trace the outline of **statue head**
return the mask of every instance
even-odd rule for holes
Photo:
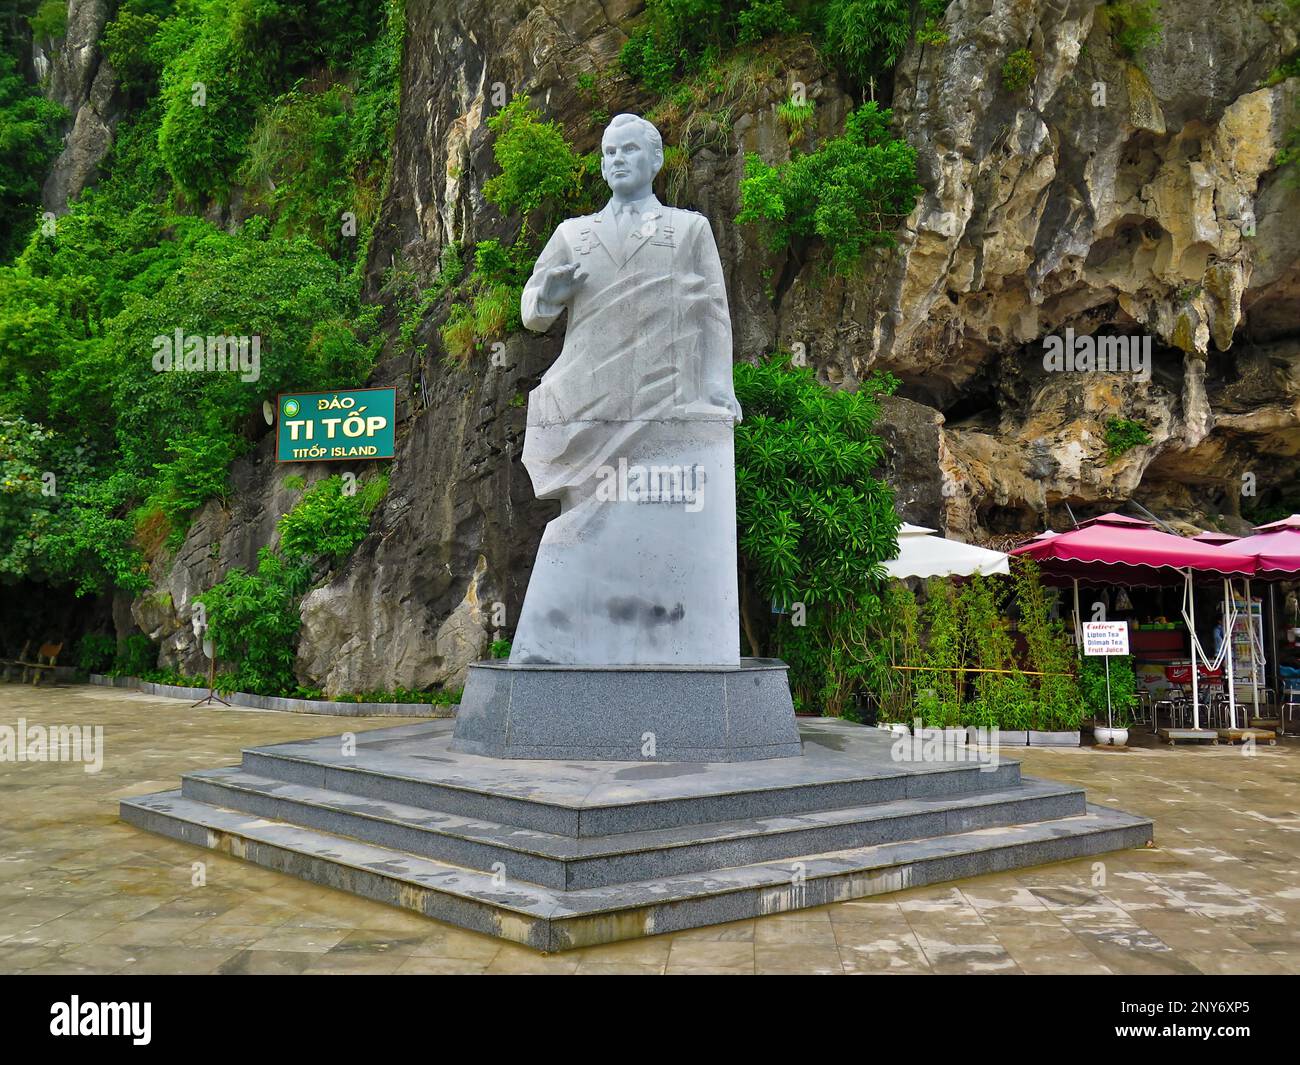
[[[601,149],[601,174],[613,193],[622,200],[637,200],[649,195],[653,181],[663,164],[662,138],[654,125],[639,116],[624,113],[614,116],[603,134]]]

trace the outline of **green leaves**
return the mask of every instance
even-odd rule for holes
[[[528,96],[515,96],[498,114],[488,119],[488,126],[495,133],[494,156],[502,172],[485,182],[483,196],[504,214],[518,212],[526,216],[546,206],[552,212],[576,206],[582,198],[584,181],[592,172],[593,162],[571,150],[558,123],[540,119],[530,106]]]
[[[209,627],[221,665],[233,666],[233,686],[239,690],[261,694],[277,694],[297,687],[293,670],[300,619],[297,603],[310,582],[310,569],[303,561],[287,562],[266,547],[259,552],[257,571],[250,573],[240,568],[229,570],[222,581],[195,598],[207,608]]]
[[[735,221],[758,226],[771,250],[780,251],[795,243],[818,239],[828,250],[831,269],[842,276],[854,273],[868,248],[894,246],[893,229],[911,212],[922,190],[916,180],[916,152],[907,142],[893,138],[887,130],[893,113],[869,102],[848,117],[845,133],[809,153],[796,153],[790,161],[774,168],[753,154],[747,156],[741,187],[742,208]]]
[[[792,682],[801,706],[843,710],[862,662],[840,631],[864,604],[873,601],[883,578],[882,560],[894,557],[898,524],[889,488],[873,475],[883,449],[873,430],[879,411],[878,393],[892,391],[897,382],[884,377],[870,379],[858,392],[836,391],[820,385],[809,367],[791,367],[789,356],[774,356],[759,365],[737,364],[734,369],[735,390],[747,417],[735,430],[739,545],[745,567],[764,598],[786,608],[801,602],[810,614],[807,627],[780,626],[777,639],[792,670]]]
[[[371,514],[387,491],[388,475],[376,476],[358,487],[354,495],[344,495],[342,476],[334,475],[315,484],[289,514],[281,518],[278,524],[281,554],[287,559],[309,562],[320,556],[328,556],[335,564],[347,557],[368,532]]]
[[[34,227],[40,203],[40,184],[49,166],[62,147],[60,125],[68,113],[63,107],[46,99],[26,83],[19,72],[16,60],[6,51],[0,49],[0,262],[7,262],[22,245]]]

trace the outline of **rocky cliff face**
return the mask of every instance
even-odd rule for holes
[[[815,137],[837,133],[852,102],[806,41],[771,44],[691,113],[657,115],[666,142],[686,148],[689,163],[664,183],[663,196],[710,217],[727,271],[738,360],[800,342],[826,383],[851,387],[876,368],[893,371],[905,386],[886,406],[890,477],[904,518],[966,536],[1061,525],[1065,504],[1087,514],[1133,499],[1187,524],[1238,527],[1241,474],[1254,473],[1258,491],[1294,482],[1300,455],[1300,194],[1272,166],[1297,104],[1296,81],[1261,89],[1268,71],[1297,46],[1293,31],[1256,4],[1233,8],[1203,0],[1165,0],[1163,41],[1135,61],[1118,53],[1101,7],[1085,0],[953,0],[944,21],[947,44],[912,47],[896,67],[891,105],[919,156],[924,195],[893,252],[876,257],[859,279],[827,281],[818,263],[769,254],[733,222],[745,152],[777,158],[791,149],[775,110],[797,80],[817,102]],[[444,306],[424,323],[414,355],[394,349],[371,383],[399,386],[403,420],[389,496],[357,554],[304,602],[299,677],[332,691],[459,682],[501,621],[512,627],[549,506],[535,502],[520,456],[525,396],[558,352],[558,336],[512,335],[500,360],[446,364],[437,330]],[[393,264],[433,277],[446,245],[514,235],[482,198],[482,183],[495,172],[486,120],[495,90],[524,91],[586,151],[600,136],[590,112],[646,111],[655,103],[620,76],[600,78],[595,101],[578,90],[577,75],[612,70],[639,6],[630,0],[545,0],[541,3],[411,0],[395,163],[367,272],[372,297]],[[182,553],[134,608],[136,619],[164,642],[167,660],[196,665],[182,605],[229,564],[249,564],[285,506],[267,439],[235,475],[242,489],[230,514],[211,504],[195,523]],[[1151,377],[1045,370],[1044,344],[1068,336],[1150,339]],[[1152,441],[1108,462],[1103,437],[1107,419],[1140,419]],[[1028,48],[1036,59],[1032,84],[1015,92],[1004,87],[1000,68],[1010,53]]]
[[[44,209],[61,215],[69,201],[94,182],[99,165],[111,147],[113,132],[121,113],[122,103],[113,70],[101,53],[100,38],[111,11],[107,0],[69,0],[67,28],[63,40],[55,42],[52,59],[37,43],[36,69],[49,79],[45,87],[46,96],[67,108],[70,118],[63,151],[56,160],[42,190]]]

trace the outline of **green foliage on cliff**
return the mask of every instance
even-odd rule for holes
[[[1036,62],[1030,49],[1021,49],[1010,54],[1000,70],[1003,88],[1010,92],[1020,91],[1032,84],[1037,72]]]
[[[47,41],[61,38],[65,34],[67,25],[67,0],[43,0],[28,21],[35,41]]]
[[[484,183],[483,197],[505,216],[520,216],[519,235],[507,246],[496,240],[480,241],[475,249],[472,272],[461,287],[441,334],[449,358],[464,365],[479,347],[497,340],[520,326],[520,297],[537,256],[561,218],[594,210],[598,202],[599,158],[597,153],[579,154],[572,148],[558,123],[544,119],[531,107],[528,96],[517,96],[486,123],[495,135],[493,153],[501,172]]]
[[[738,538],[741,555],[745,629],[752,646],[759,639],[759,618],[748,600],[750,582],[764,600],[789,613],[773,634],[779,650],[791,667],[791,682],[801,706],[842,712],[854,686],[845,662],[848,634],[865,617],[878,613],[884,560],[895,556],[898,523],[889,487],[875,475],[884,447],[873,429],[880,415],[879,395],[891,392],[898,383],[888,376],[871,378],[856,393],[820,386],[811,368],[791,366],[789,356],[775,356],[758,365],[738,363],[734,372],[736,394],[746,416],[735,432]],[[830,669],[835,655],[840,655],[842,668]]]
[[[377,208],[395,119],[404,17],[400,0],[249,0],[233,5],[208,0],[122,0],[105,30],[104,45],[130,96],[98,185],[80,196],[51,231],[32,231],[34,192],[0,175],[0,204],[24,208],[3,236],[13,238],[0,271],[0,416],[12,448],[0,448],[0,470],[22,467],[21,487],[0,497],[0,576],[71,584],[80,594],[145,588],[148,558],[181,539],[196,508],[228,491],[228,466],[263,433],[261,403],[278,392],[354,386],[365,380],[379,346],[378,310],[360,305],[358,275]],[[45,143],[31,120],[44,105],[25,89],[10,98],[12,61],[0,56],[0,144],[34,182],[48,164],[32,155]],[[160,372],[154,361],[180,338],[257,338],[261,358],[248,372]],[[199,214],[240,185],[243,222],[216,227]],[[33,474],[50,475],[53,492],[32,492]]]
[[[313,565],[321,558],[336,564],[346,557],[367,534],[372,513],[387,491],[388,477],[382,474],[357,485],[354,495],[345,494],[343,477],[336,475],[317,482],[279,523],[279,549],[262,548],[256,569],[231,568],[219,582],[195,598],[207,607],[209,624],[221,665],[229,667],[222,684],[229,689],[267,695],[292,695],[298,690],[294,671],[301,598],[310,586]]]
[[[1117,46],[1122,53],[1131,58],[1136,58],[1142,50],[1153,46],[1162,40],[1162,30],[1159,20],[1160,3],[1156,0],[1128,0],[1128,2],[1108,3],[1105,7],[1111,31]]]
[[[371,515],[386,493],[388,486],[387,474],[377,476],[355,486],[355,492],[349,496],[344,489],[344,478],[338,474],[320,481],[309,490],[289,514],[283,516],[278,524],[281,552],[285,558],[311,560],[324,556],[337,563],[345,559],[368,532]]]
[[[658,93],[667,93],[678,78],[705,70],[729,49],[758,42],[768,37],[809,32],[827,57],[858,87],[895,64],[915,32],[934,45],[946,39],[938,27],[949,0],[648,0],[643,24],[630,36],[620,55],[621,66],[630,75]]]
[[[41,183],[45,173],[62,146],[60,126],[67,113],[64,108],[42,97],[23,80],[13,56],[0,50],[0,262],[8,261],[34,228],[41,199]]]
[[[287,562],[267,547],[259,552],[257,569],[251,573],[237,567],[227,572],[223,580],[195,598],[206,607],[210,632],[220,664],[231,666],[229,683],[234,689],[257,694],[279,694],[297,687],[293,670],[300,619],[297,606],[311,579],[310,567],[301,561]]]
[[[1108,458],[1113,460],[1135,447],[1151,443],[1151,436],[1146,427],[1139,421],[1117,418],[1111,418],[1106,422],[1104,435]]]
[[[844,135],[830,140],[811,153],[796,153],[789,162],[771,166],[755,154],[747,155],[741,189],[742,209],[735,221],[759,226],[773,252],[818,239],[827,249],[833,271],[848,275],[858,268],[868,248],[894,245],[893,229],[912,210],[922,190],[916,180],[916,151],[904,141],[893,137],[887,129],[893,113],[868,102],[848,117]]]

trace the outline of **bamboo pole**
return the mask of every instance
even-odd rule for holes
[[[891,664],[891,669],[906,671],[915,671],[938,672],[942,671],[961,672],[991,673],[1013,675],[1017,674],[1025,676],[1072,676],[1073,674],[1061,672],[1047,672],[1020,670],[992,669],[969,667],[951,667],[903,666]]]

